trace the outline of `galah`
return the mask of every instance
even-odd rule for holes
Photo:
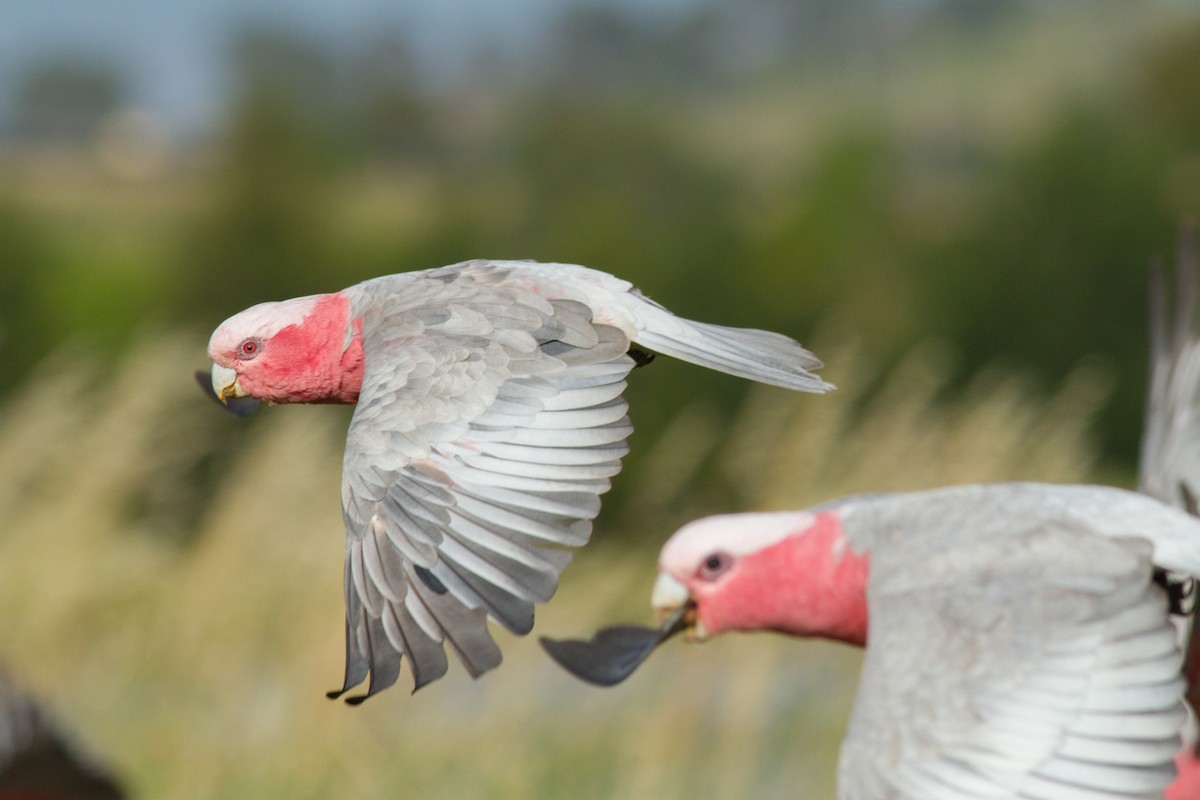
[[[502,657],[485,624],[489,618],[518,635],[532,628],[534,604],[550,600],[572,548],[585,544],[611,477],[619,471],[632,429],[623,392],[627,375],[656,352],[741,377],[799,391],[822,393],[834,387],[811,373],[821,362],[796,342],[781,334],[701,323],[679,318],[617,277],[576,265],[477,260],[425,271],[379,277],[337,292],[257,305],[229,318],[214,331],[209,344],[212,389],[221,401],[251,397],[271,403],[357,403],[346,441],[342,489],[345,531],[346,672],[339,695],[369,678],[368,693],[349,699],[356,703],[396,682],[405,655],[417,689],[447,672],[446,643],[474,678],[499,664]]]
[[[839,761],[839,796],[842,800],[963,798],[1159,798],[1174,776],[1173,764],[1186,716],[1180,649],[1170,615],[1173,576],[1200,577],[1200,520],[1152,498],[1112,487],[1001,483],[842,499],[805,511],[719,516],[682,527],[663,548],[652,603],[663,615],[685,610],[683,626],[695,640],[734,630],[772,630],[798,636],[818,636],[867,646],[856,700]]]
[[[1188,725],[1179,628],[1185,628],[1194,582],[1200,575],[1200,519],[1192,515],[1200,474],[1200,341],[1194,329],[1195,252],[1186,238],[1179,273],[1180,310],[1169,324],[1159,280],[1153,285],[1152,366],[1140,493],[1099,486],[999,483],[848,497],[803,510],[708,517],[681,527],[663,546],[651,603],[664,621],[658,630],[626,626],[601,631],[591,642],[542,640],[553,657],[582,678],[607,686],[623,680],[664,640],[680,630],[696,641],[729,631],[769,630],[795,636],[816,636],[867,647],[858,692],[839,758],[838,795],[841,800],[1144,798],[1196,799],[1200,768],[1193,747],[1180,750],[1181,732]]]
[[[0,670],[0,797],[12,800],[120,800],[126,793],[106,768],[82,752],[78,744],[64,732],[49,712],[5,671]]]

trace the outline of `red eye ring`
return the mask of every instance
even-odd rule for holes
[[[717,579],[733,565],[734,559],[727,553],[719,551],[711,554],[702,561],[697,571],[697,576],[703,580],[709,581]]]
[[[258,355],[261,348],[261,344],[259,340],[255,339],[246,339],[238,347],[237,354],[240,359],[251,359]]]

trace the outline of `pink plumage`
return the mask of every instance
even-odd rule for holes
[[[867,636],[866,584],[869,556],[851,551],[842,534],[840,518],[834,513],[803,514],[785,513],[717,516],[687,525],[665,545],[660,558],[660,571],[684,586],[696,605],[696,630],[708,636],[733,630],[771,630],[795,636],[818,636],[863,646]],[[780,576],[803,576],[803,580],[780,580]]]
[[[214,365],[234,373],[237,387],[231,395],[229,383],[221,388],[229,396],[248,396],[274,403],[353,403],[357,401],[363,380],[364,366],[361,317],[351,318],[350,300],[340,292],[256,306],[223,323],[212,335],[208,350]]]
[[[1200,796],[1200,758],[1197,754],[1194,746],[1188,745],[1176,756],[1175,763],[1178,778],[1168,787],[1163,800],[1197,800]]]

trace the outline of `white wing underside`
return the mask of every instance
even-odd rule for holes
[[[348,289],[354,315],[362,318],[366,375],[348,436],[343,478],[343,504],[346,527],[347,670],[342,692],[370,677],[368,696],[396,681],[403,656],[408,656],[417,688],[442,675],[447,668],[444,644],[455,651],[473,677],[497,665],[502,658],[486,627],[488,618],[521,635],[532,629],[534,604],[549,600],[571,555],[564,549],[585,544],[611,476],[618,473],[631,427],[622,393],[634,361],[628,354],[632,342],[730,374],[802,391],[824,392],[832,388],[809,371],[821,363],[798,343],[780,334],[697,323],[677,317],[615,277],[574,265],[474,261],[428,271],[388,276]]]
[[[964,539],[961,546],[918,554],[923,566],[916,571],[902,545],[872,551],[871,632],[861,683],[838,767],[840,800],[959,800],[964,797],[1045,800],[1159,798],[1174,776],[1172,760],[1180,745],[1179,730],[1186,715],[1181,700],[1180,653],[1162,589],[1152,582],[1151,544],[1143,539],[1104,537],[1074,525],[1040,525],[1014,537]]]
[[[373,356],[348,438],[343,492],[346,524],[347,673],[343,691],[370,677],[368,696],[396,681],[403,656],[408,655],[416,688],[443,675],[448,667],[443,644],[455,651],[473,677],[497,665],[502,657],[486,628],[489,617],[518,635],[532,629],[534,604],[549,600],[571,555],[563,548],[585,544],[610,477],[619,471],[631,426],[622,394],[632,362],[628,338],[618,329],[593,323],[588,308],[572,301],[548,301],[524,292],[505,297],[485,288],[428,282],[420,286],[432,294],[415,309],[398,312],[385,308],[365,344]]]

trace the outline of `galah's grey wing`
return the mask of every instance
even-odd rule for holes
[[[499,664],[501,656],[486,627],[488,617],[519,635],[532,629],[534,604],[550,599],[570,555],[566,548],[585,544],[611,476],[619,471],[631,427],[622,393],[634,361],[627,354],[631,342],[619,329],[592,322],[590,309],[574,301],[548,301],[528,291],[451,280],[429,283],[441,294],[423,305],[393,308],[363,321],[367,367],[363,387],[348,435],[343,478],[344,515],[348,534],[345,570],[347,621],[347,667],[343,688],[335,696],[369,678],[368,696],[396,682],[403,657],[407,655],[417,689],[448,670],[444,646],[449,644],[473,677]]]
[[[92,762],[68,736],[63,733],[44,708],[4,672],[0,670],[0,798],[39,798],[43,800],[118,800],[126,795],[99,764]]]
[[[1180,655],[1162,589],[1152,582],[1151,545],[1143,539],[1102,537],[1082,527],[1042,524],[1014,536],[976,537],[964,532],[961,545],[921,554],[918,564],[901,544],[871,552],[872,577],[868,592],[870,635],[859,690],[838,765],[840,800],[958,800],[963,797],[1050,800],[1069,797],[1158,798],[1174,776],[1173,761],[1185,712],[1181,700]]]
[[[1197,502],[1200,497],[1200,333],[1196,328],[1196,308],[1198,285],[1197,249],[1193,229],[1184,228],[1180,237],[1173,289],[1168,293],[1162,270],[1156,267],[1152,272],[1150,288],[1150,369],[1139,473],[1139,491],[1195,514],[1200,512]]]

